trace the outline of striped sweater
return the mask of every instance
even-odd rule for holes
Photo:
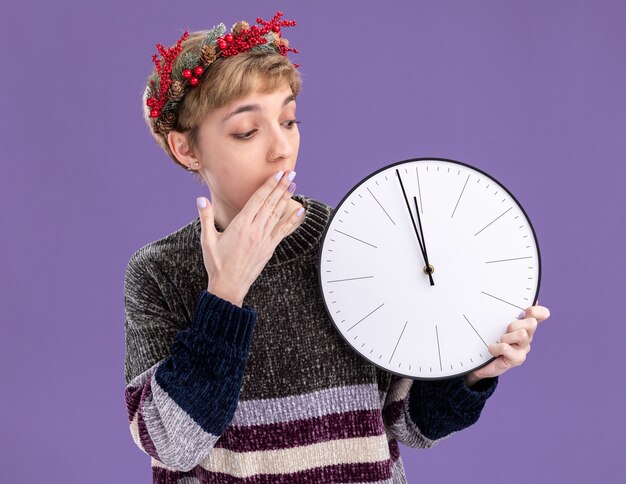
[[[316,273],[316,263],[322,235],[334,208],[302,195],[292,195],[305,206],[304,219],[292,233],[282,239],[240,307],[207,291],[208,277],[202,260],[199,217],[165,237],[140,247],[129,259],[124,280],[125,322],[125,401],[132,439],[151,459],[153,483],[278,483],[407,482],[398,443],[421,449],[432,447],[451,434],[475,423],[498,382],[497,377],[478,381],[470,390],[462,377],[433,381],[412,380],[385,372],[356,354],[341,338],[325,310]]]

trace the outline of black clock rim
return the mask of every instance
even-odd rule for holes
[[[321,266],[322,250],[330,226],[336,214],[337,210],[356,188],[360,186],[366,181],[381,172],[395,166],[417,161],[446,161],[467,167],[477,171],[502,186],[521,209],[531,228],[537,250],[538,260],[538,281],[532,305],[536,305],[541,284],[542,268],[540,248],[536,232],[531,220],[523,206],[508,188],[502,182],[474,165],[449,158],[435,157],[420,157],[406,159],[383,166],[355,183],[334,208],[322,233],[316,263],[318,286],[322,300],[328,316],[339,334],[349,347],[353,351],[360,357],[382,370],[398,377],[426,381],[446,380],[466,375],[487,365],[497,358],[493,357],[484,363],[468,370],[443,377],[427,377],[411,376],[391,370],[380,365],[356,350],[343,334],[335,322],[322,290]]]

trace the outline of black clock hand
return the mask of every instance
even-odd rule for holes
[[[428,273],[431,274],[431,266],[428,259],[427,250],[424,233],[421,222],[421,218],[419,212],[419,208],[418,208],[416,196],[414,196],[414,202],[418,219],[419,226],[421,235],[422,235],[423,247],[424,256]],[[434,285],[434,283],[431,276],[431,285]]]
[[[409,214],[413,225],[424,260],[427,265],[426,259],[426,255],[412,214],[411,208],[408,201],[400,175],[398,169],[395,169],[399,181]],[[433,286],[434,282],[430,271],[427,271],[430,281],[431,286]]]

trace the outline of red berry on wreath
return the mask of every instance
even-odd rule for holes
[[[187,79],[190,79],[188,78],[192,77],[192,71],[189,69],[184,69],[182,72],[182,76]]]
[[[159,110],[157,109],[152,109],[150,113],[150,115],[152,118],[156,118],[159,117]]]
[[[204,70],[202,67],[202,66],[197,65],[194,69],[194,74],[197,76],[201,76],[203,74]]]
[[[194,87],[198,85],[199,81],[200,80],[196,77],[192,77],[189,81],[189,84]]]
[[[146,100],[147,107],[153,107],[155,104],[156,100],[153,98],[151,97]]]
[[[229,33],[225,35],[224,38],[228,43],[232,43],[233,39],[233,38],[232,34]]]

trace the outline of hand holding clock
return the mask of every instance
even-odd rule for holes
[[[500,343],[496,343],[489,345],[488,349],[491,354],[497,358],[489,364],[465,375],[465,383],[469,388],[481,379],[498,376],[512,368],[521,365],[525,360],[527,355],[531,349],[530,344],[532,341],[538,324],[549,318],[550,314],[548,308],[537,305],[529,307],[525,311],[524,318],[509,324],[507,331],[500,339]]]

